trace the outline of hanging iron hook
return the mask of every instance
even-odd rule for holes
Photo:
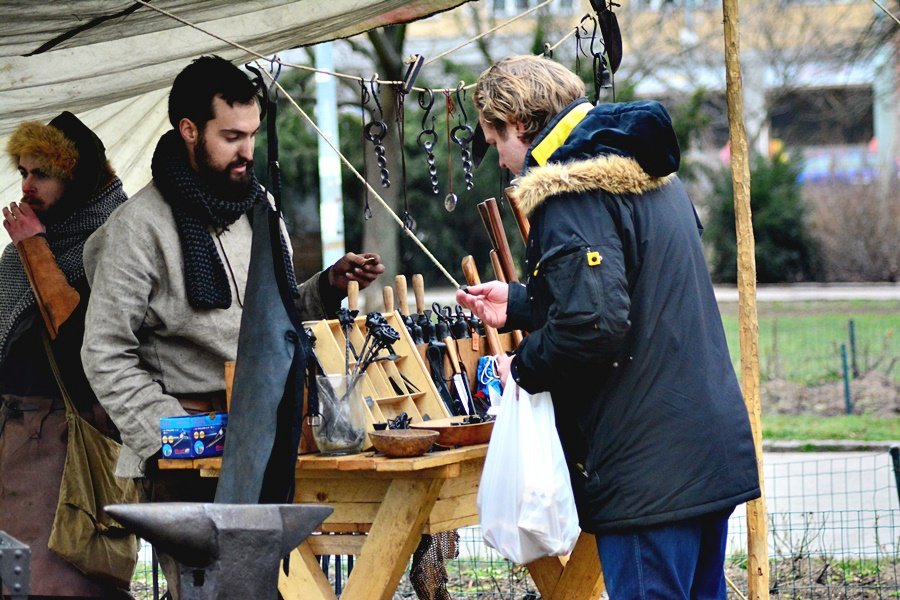
[[[459,123],[460,126],[468,126],[469,124],[467,113],[465,107],[466,90],[464,82],[460,81],[455,91],[456,100],[456,104],[461,112],[461,120]]]
[[[605,44],[603,41],[599,42],[604,48],[598,52],[595,49],[595,45],[598,41],[598,36],[597,34],[599,26],[598,20],[592,15],[588,15],[591,19],[593,24],[592,26],[590,46],[590,54],[595,58],[600,57],[605,51]]]
[[[379,98],[380,85],[377,81],[377,73],[372,76],[370,83],[370,87],[372,98],[374,99],[378,112],[378,120],[383,120],[383,110]]]
[[[427,120],[435,101],[434,93],[431,89],[427,88],[419,92],[418,99],[418,104],[424,111],[422,119],[422,130],[434,132],[435,116],[431,115],[432,122],[430,128],[426,127]]]

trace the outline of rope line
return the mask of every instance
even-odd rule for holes
[[[403,222],[376,190],[365,180],[352,164],[340,151],[333,142],[316,124],[312,119],[274,78],[266,69],[260,70],[282,91],[287,99],[300,113],[319,135],[331,148],[352,173],[365,185],[369,192],[385,209],[407,235],[424,253],[455,288],[460,288],[459,284],[413,232],[405,227]]]
[[[872,0],[873,3],[899,25],[900,25],[900,20],[894,15],[884,6],[876,0]]]

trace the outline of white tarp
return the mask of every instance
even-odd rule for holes
[[[254,56],[144,6],[137,6],[131,0],[59,0],[52,2],[34,2],[30,0],[3,0],[0,6],[0,149],[5,154],[6,138],[19,122],[30,119],[46,122],[65,109],[73,112],[99,134],[128,194],[133,194],[149,180],[150,157],[157,139],[169,126],[166,115],[167,92],[176,74],[193,59],[204,54],[217,54],[240,64]],[[152,4],[225,39],[264,55],[353,35],[379,26],[412,21],[462,4],[468,0],[245,0],[240,2],[216,0],[154,0]],[[18,175],[8,162],[0,167],[0,204],[19,199]]]

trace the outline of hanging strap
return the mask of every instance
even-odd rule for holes
[[[75,408],[64,383],[49,340],[46,330],[42,330],[42,340],[48,359],[50,366],[55,378],[65,405],[67,415],[72,414],[80,416]]]

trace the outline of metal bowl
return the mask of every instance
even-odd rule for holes
[[[439,436],[438,432],[426,429],[389,429],[381,431],[370,431],[368,435],[376,450],[389,457],[413,457],[421,455],[429,451]]]

